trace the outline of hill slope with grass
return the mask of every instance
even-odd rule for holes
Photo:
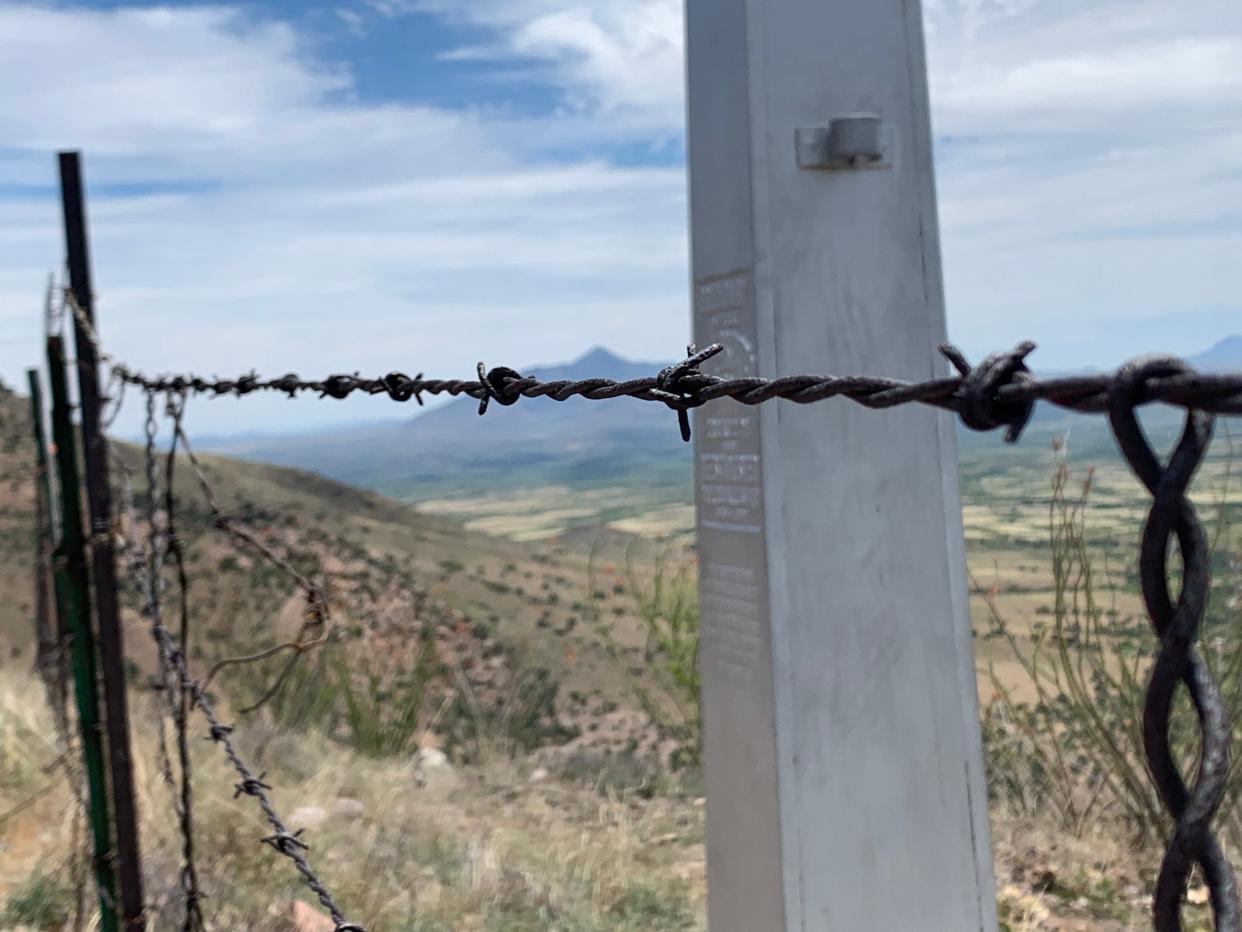
[[[305,657],[291,685],[350,680],[355,691],[369,690],[372,677],[387,697],[431,704],[434,694],[452,695],[447,707],[426,712],[447,740],[462,740],[485,728],[503,727],[512,739],[535,745],[555,738],[603,747],[654,749],[659,739],[637,706],[628,669],[641,663],[642,625],[623,570],[626,541],[618,540],[594,554],[552,539],[523,543],[466,530],[452,518],[420,513],[402,504],[307,472],[204,455],[203,470],[223,510],[281,557],[326,589],[332,617],[331,643]],[[271,563],[218,531],[188,463],[179,456],[176,471],[177,523],[187,557],[192,633],[188,654],[201,672],[223,658],[266,651],[294,637],[304,620],[305,598]],[[14,662],[33,656],[34,455],[26,399],[5,391],[0,398],[0,580],[10,598],[0,601],[0,636]],[[132,587],[122,579],[123,627],[135,685],[153,670],[155,650]],[[285,655],[220,674],[219,688],[239,703],[260,694],[283,667]],[[125,466],[136,475],[133,484],[139,513],[147,500],[139,449],[115,446],[116,501],[124,500],[119,478]],[[425,697],[405,675],[421,658],[434,665],[438,687]],[[348,729],[336,719],[340,711],[294,709],[287,714],[303,718],[323,714],[327,731]],[[406,723],[410,744],[427,723],[413,718]],[[609,617],[607,638],[597,628],[601,611]],[[134,532],[121,517],[120,539]]]

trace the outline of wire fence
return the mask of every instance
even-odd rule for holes
[[[1006,441],[1017,442],[1040,400],[1074,412],[1104,414],[1127,462],[1152,496],[1138,554],[1142,595],[1160,646],[1145,696],[1143,735],[1149,772],[1173,824],[1156,885],[1152,919],[1160,932],[1181,929],[1180,905],[1191,871],[1198,864],[1210,890],[1217,929],[1242,932],[1236,878],[1211,826],[1225,792],[1232,724],[1214,679],[1195,648],[1209,591],[1208,547],[1188,490],[1209,445],[1215,416],[1242,414],[1242,373],[1198,373],[1179,359],[1156,357],[1130,362],[1112,374],[1040,378],[1026,364],[1036,346],[1028,341],[972,364],[951,344],[938,349],[957,374],[918,381],[859,375],[792,375],[775,378],[728,378],[709,371],[723,347],[688,348],[685,359],[641,379],[542,380],[509,367],[478,364],[474,378],[430,378],[393,371],[376,377],[344,372],[309,379],[294,373],[271,377],[251,372],[227,379],[187,373],[148,374],[105,352],[92,317],[81,188],[75,156],[61,162],[70,276],[69,286],[48,295],[47,327],[55,335],[69,319],[76,337],[92,533],[89,539],[101,619],[115,620],[115,592],[106,592],[112,571],[111,537],[120,524],[110,508],[104,436],[132,388],[145,401],[144,507],[140,513],[133,487],[136,472],[116,450],[110,458],[121,466],[121,519],[128,529],[122,554],[128,577],[138,593],[158,655],[159,762],[181,833],[181,932],[198,932],[206,926],[195,845],[194,784],[190,755],[191,712],[199,714],[238,776],[235,794],[254,798],[273,832],[261,840],[289,860],[329,914],[338,932],[357,932],[309,862],[302,832],[292,832],[274,807],[265,777],[245,763],[208,690],[215,678],[228,669],[282,658],[277,674],[243,714],[261,707],[282,689],[303,654],[330,641],[333,623],[322,584],[310,578],[224,509],[183,427],[188,397],[248,396],[259,392],[343,399],[355,394],[382,395],[401,403],[444,395],[477,399],[479,414],[528,399],[604,401],[623,397],[661,404],[675,414],[682,439],[691,440],[690,411],[725,399],[752,406],[781,400],[802,405],[844,399],[875,411],[915,404],[952,412],[970,430],[1004,429]],[[191,583],[184,554],[174,482],[177,460],[188,463],[215,528],[237,546],[265,561],[303,593],[307,608],[294,638],[255,653],[219,660],[198,678],[185,654],[191,635]],[[99,653],[109,705],[113,792],[124,797],[128,785],[126,723],[113,716],[113,699],[124,717],[117,632]],[[1139,426],[1135,410],[1153,402],[1185,409],[1184,433],[1166,463],[1161,462]],[[100,889],[105,916],[119,906],[128,928],[138,928],[142,911],[135,831],[120,859],[118,890]],[[1201,739],[1195,760],[1178,762],[1168,739],[1173,701],[1183,685],[1196,710]],[[43,665],[59,731],[69,729],[63,630],[59,642],[44,636]],[[164,618],[169,575],[176,583],[177,634]],[[1169,591],[1169,552],[1175,541],[1181,556],[1180,588]],[[116,834],[132,814],[132,801],[117,800]],[[170,440],[160,472],[160,417],[168,423]],[[55,502],[50,486],[40,499],[49,526]],[[111,380],[107,392],[98,391],[98,365]],[[38,564],[47,574],[49,533]],[[176,750],[168,749],[166,721],[171,723]],[[80,788],[83,775],[73,771],[70,782]],[[73,738],[65,733],[66,761]]]
[[[178,765],[174,767],[161,730],[161,768],[170,787],[182,838],[183,932],[205,928],[196,862],[188,711],[197,709],[238,775],[234,793],[254,798],[273,831],[261,840],[289,860],[332,917],[337,932],[357,932],[309,862],[302,832],[290,830],[274,807],[265,777],[246,764],[207,691],[222,669],[288,655],[275,679],[247,712],[275,696],[303,653],[327,642],[333,629],[323,588],[224,511],[185,433],[185,401],[192,395],[244,397],[256,392],[313,393],[338,400],[354,393],[383,394],[399,402],[440,394],[476,398],[482,415],[493,401],[505,407],[525,398],[608,400],[622,396],[662,404],[677,414],[683,439],[690,439],[688,411],[723,398],[751,406],[781,399],[803,405],[841,397],[875,410],[917,403],[952,412],[971,430],[1004,429],[1007,441],[1016,443],[1040,399],[1073,411],[1105,414],[1123,455],[1152,497],[1140,548],[1141,589],[1160,647],[1147,690],[1143,731],[1150,775],[1174,824],[1156,884],[1152,919],[1160,932],[1181,928],[1180,907],[1192,869],[1198,864],[1209,888],[1217,929],[1237,930],[1240,922],[1236,877],[1211,826],[1224,794],[1232,726],[1217,686],[1195,648],[1208,591],[1208,552],[1204,530],[1186,493],[1209,444],[1216,414],[1242,414],[1242,374],[1201,374],[1177,358],[1153,357],[1128,363],[1113,374],[1039,379],[1026,366],[1033,343],[991,355],[974,367],[952,345],[939,348],[959,374],[920,382],[862,376],[797,375],[771,379],[727,379],[702,371],[722,347],[690,348],[685,359],[649,377],[619,382],[603,378],[544,381],[505,367],[478,367],[476,379],[431,379],[394,373],[374,379],[342,374],[309,381],[293,374],[267,379],[251,374],[232,379],[207,379],[189,374],[147,376],[105,353],[88,315],[66,290],[64,300],[79,333],[91,342],[116,387],[111,403],[119,409],[126,385],[141,392],[146,404],[145,478],[147,487],[145,515],[136,512],[130,467],[122,468],[122,503],[130,534],[124,551],[129,576],[140,594],[159,657],[158,686],[175,733]],[[184,651],[189,635],[189,582],[178,534],[174,473],[179,453],[189,463],[214,525],[238,546],[260,555],[304,593],[307,607],[298,637],[258,653],[218,661],[201,679],[193,675]],[[1154,402],[1186,409],[1182,439],[1163,465],[1137,423],[1136,409]],[[1201,742],[1189,784],[1169,742],[1173,698],[1183,684],[1198,714]],[[175,636],[163,619],[164,569],[171,563],[178,582],[180,634]],[[160,400],[171,438],[165,461],[162,514],[158,503]],[[1174,540],[1182,557],[1181,584],[1175,595],[1169,588],[1169,551]]]

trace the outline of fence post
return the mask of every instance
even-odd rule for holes
[[[59,647],[63,639],[63,632],[53,620],[52,599],[50,590],[52,550],[55,545],[55,536],[52,530],[52,500],[43,424],[43,402],[38,369],[27,369],[33,437],[36,454],[35,496],[36,514],[36,547],[34,571],[35,602],[36,664],[41,679],[48,684],[54,683]]]
[[[115,837],[121,913],[127,932],[140,932],[144,927],[142,886],[137,819],[130,754],[123,642],[118,607],[106,437],[100,423],[101,393],[99,388],[97,349],[93,338],[75,312],[73,316],[87,497],[91,524],[90,544],[106,716],[109,767],[115,822]],[[79,153],[62,152],[58,155],[70,290],[75,303],[87,322],[94,325],[93,300]]]
[[[96,880],[98,884],[102,932],[117,932],[116,888],[108,811],[108,799],[97,695],[95,645],[90,623],[90,597],[78,481],[77,445],[69,407],[63,343],[59,337],[50,337],[46,343],[52,401],[52,432],[59,478],[61,521],[61,538],[54,557],[54,576],[58,615],[66,627],[71,653],[75,695],[88,793]]]
[[[852,929],[995,930],[996,920],[953,424],[947,415],[911,407],[879,415],[848,404],[743,406],[722,400],[697,411],[695,461],[699,531],[709,915],[713,932]],[[734,376],[857,371],[921,380],[945,373],[934,352],[945,333],[921,16],[919,0],[687,0],[688,107],[694,335],[699,348],[719,341],[727,350],[703,369]]]

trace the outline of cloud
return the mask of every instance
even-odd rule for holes
[[[926,0],[925,13],[951,326],[963,341],[981,350],[1032,334],[1065,358],[1103,352],[1118,356],[1135,349],[1115,322],[1185,312],[1200,323],[1181,338],[1198,342],[1237,327],[1242,265],[1234,260],[1242,239],[1242,71],[1242,7],[1233,0],[1094,0]],[[489,39],[466,54],[527,62],[539,79],[559,85],[566,106],[625,118],[658,134],[681,127],[681,31],[679,3],[662,0],[410,0],[411,6],[483,28]]]
[[[489,29],[496,38],[495,44],[460,48],[452,54],[485,60],[518,61],[542,66],[541,76],[563,88],[566,105],[607,114],[624,114],[654,134],[681,136],[684,119],[683,22],[681,0],[595,0],[586,3],[549,0],[427,0],[415,4],[414,8]]]
[[[1158,2],[1032,0],[1023,3],[941,2],[928,6],[927,23],[942,225],[951,324],[986,345],[1006,342],[1005,334],[1033,333],[1068,362],[1113,362],[1145,348],[1131,334],[1151,334],[1139,321],[1184,317],[1195,325],[1175,331],[1171,348],[1189,352],[1238,327],[1242,269],[1232,258],[1242,245],[1242,129],[1242,7],[1206,0],[1174,5]]]
[[[375,105],[358,98],[347,68],[316,58],[307,40],[287,25],[220,8],[101,11],[0,4],[0,81],[31,92],[0,99],[0,132],[7,148],[0,172],[0,283],[0,371],[11,384],[38,355],[38,308],[44,277],[61,254],[51,148],[70,145],[84,149],[101,328],[113,353],[151,371],[170,368],[229,374],[249,368],[381,372],[397,369],[469,376],[478,358],[513,365],[566,358],[601,340],[637,356],[663,358],[680,350],[687,330],[683,172],[675,168],[616,167],[589,155],[567,159],[563,151],[589,132],[590,115],[517,117],[480,108],[450,110],[411,103]],[[267,398],[240,407],[202,404],[195,423],[206,430],[299,425],[408,412],[378,400],[348,405],[289,404]]]
[[[266,117],[311,106],[349,85],[344,73],[302,58],[295,35],[287,24],[249,21],[240,12],[223,8],[149,8],[102,11],[4,4],[0,9],[0,45],[3,49],[7,88],[22,87],[21,94],[8,94],[0,108],[0,132],[8,145],[36,148],[62,145],[70,128],[75,138],[101,154],[139,156],[152,152],[207,153],[230,147],[239,136],[254,138],[265,130]]]

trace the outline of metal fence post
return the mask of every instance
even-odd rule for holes
[[[63,343],[59,337],[50,337],[46,345],[52,401],[52,429],[59,480],[61,519],[61,539],[54,558],[55,591],[59,615],[68,629],[79,728],[88,789],[95,872],[98,888],[103,932],[117,932],[116,887],[110,840],[109,808],[96,683],[97,677],[94,639],[90,623],[90,597],[78,481],[77,445],[69,407]]]
[[[91,527],[90,544],[105,705],[111,785],[115,822],[115,837],[121,913],[127,930],[137,932],[143,928],[143,901],[136,805],[133,788],[122,633],[118,607],[106,438],[100,422],[101,396],[98,378],[98,358],[95,343],[78,312],[93,326],[93,299],[79,153],[60,152],[59,165],[69,281],[74,310],[73,316],[87,496]]]
[[[909,408],[882,415],[845,405],[748,407],[725,400],[698,410],[694,434],[700,569],[709,918],[717,932],[820,932],[852,929],[993,930],[997,927],[968,603],[953,421],[947,415]],[[945,334],[922,26],[919,0],[687,0],[688,104],[694,338],[699,347],[720,343],[726,350],[703,366],[710,374],[744,377],[828,371],[930,379],[946,373],[934,350]]]

